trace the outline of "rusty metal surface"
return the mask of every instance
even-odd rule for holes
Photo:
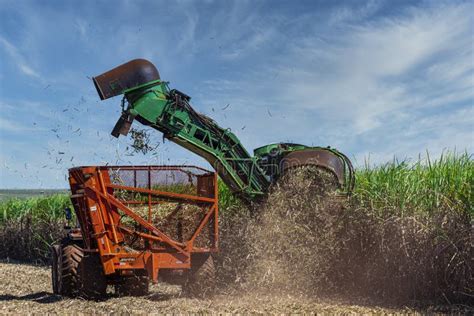
[[[133,118],[128,114],[124,112],[120,117],[114,127],[111,133],[111,135],[117,138],[121,135],[122,135],[126,136],[128,133],[131,127],[133,120]]]
[[[158,71],[152,63],[144,59],[135,59],[92,78],[95,86],[102,101],[103,100],[122,94],[124,90],[125,90],[139,86],[151,81],[159,80],[160,76]]]
[[[341,186],[343,185],[345,180],[344,175],[344,164],[340,157],[336,156],[335,154],[330,151],[322,149],[309,149],[307,150],[301,150],[292,152],[285,156],[281,161],[280,166],[281,174],[284,174],[286,170],[296,167],[300,166],[309,165],[315,165],[326,169],[333,173],[336,177],[338,181]]]
[[[71,168],[69,174],[73,204],[79,221],[86,251],[99,252],[105,275],[117,274],[130,269],[146,270],[148,275],[154,281],[158,281],[159,269],[191,269],[191,254],[204,254],[218,251],[218,197],[217,174],[202,168],[191,166],[88,166]],[[192,225],[188,226],[189,235],[179,238],[173,237],[162,223],[177,223],[177,229],[182,229],[184,217],[195,209],[194,217],[189,218]],[[209,243],[202,247],[198,239],[204,236],[209,236]]]

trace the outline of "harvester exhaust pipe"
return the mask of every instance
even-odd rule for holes
[[[124,93],[124,91],[129,89],[134,88],[152,81],[160,80],[159,72],[153,64],[147,60],[143,59],[135,59],[112,69],[102,74],[92,78],[97,91],[101,99],[104,100]]]

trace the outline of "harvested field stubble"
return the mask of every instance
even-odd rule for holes
[[[333,315],[389,313],[394,313],[401,310],[384,308],[375,306],[369,307],[310,299],[293,297],[283,294],[278,296],[265,294],[256,296],[251,293],[235,293],[231,295],[219,294],[211,298],[196,299],[183,297],[178,287],[161,283],[151,286],[149,295],[144,297],[119,297],[111,293],[101,301],[93,301],[81,299],[71,299],[52,294],[50,283],[50,272],[49,267],[0,262],[0,314],[23,314],[27,313],[36,314],[92,314],[96,315],[111,314],[139,315],[158,314],[174,314],[191,313],[196,314],[209,313],[276,314],[287,313],[308,314],[321,313]],[[405,313],[413,310],[403,309]]]

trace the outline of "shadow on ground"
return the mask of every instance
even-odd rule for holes
[[[23,295],[16,295],[6,294],[0,295],[0,302],[3,301],[19,300],[20,301],[30,301],[39,303],[44,304],[55,303],[64,299],[68,299],[68,297],[65,297],[48,292],[44,291]],[[181,297],[179,294],[155,293],[150,294],[141,298],[143,298],[152,301],[165,301]],[[97,300],[90,300],[95,302],[106,301],[115,298],[119,298],[120,296],[110,293],[105,296],[101,299]]]
[[[0,295],[0,301],[21,300],[27,301],[31,301],[44,304],[53,303],[57,302],[63,299],[61,296],[50,293],[43,291],[41,292],[33,293],[25,295],[17,296],[8,294],[4,295]]]

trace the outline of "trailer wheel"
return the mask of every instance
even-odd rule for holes
[[[86,299],[94,299],[96,300],[105,298],[107,287],[107,282],[99,255],[92,253],[93,254],[88,254],[83,257],[78,267],[79,282],[80,286],[79,296]]]
[[[121,276],[115,285],[115,291],[118,296],[145,296],[149,294],[149,280],[148,276],[144,275],[134,275],[130,276]]]
[[[60,249],[60,245],[53,245],[51,248],[51,267],[52,285],[53,293],[58,295],[61,294],[60,291],[61,285],[61,281],[60,277],[61,277],[60,271],[61,271]]]
[[[78,245],[65,242],[63,242],[60,251],[60,256],[58,255],[60,271],[58,271],[58,277],[57,290],[59,294],[70,297],[74,297],[78,295],[79,289],[79,284],[78,267],[83,257],[83,251]]]
[[[188,277],[186,281],[183,286],[183,293],[187,296],[200,297],[211,296],[214,294],[216,283],[216,271],[213,259],[211,255],[202,255],[198,256],[193,256],[191,259],[191,269]]]
[[[83,249],[76,244],[68,242],[64,242],[61,249],[60,264],[61,269],[57,284],[57,288],[58,294],[70,297],[82,297],[88,299],[97,299],[103,297],[106,293],[107,284],[100,260],[96,254],[88,255],[84,255]]]

